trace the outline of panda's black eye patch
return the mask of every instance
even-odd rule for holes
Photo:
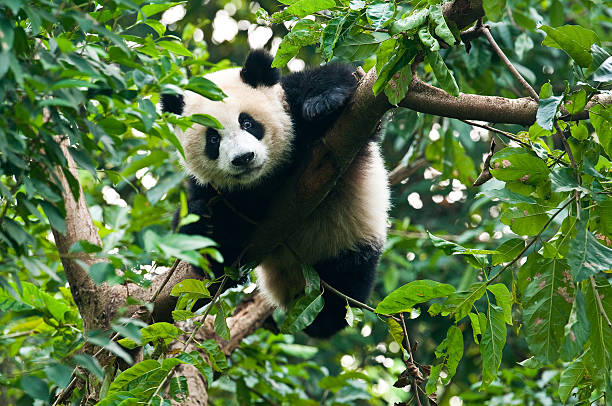
[[[221,137],[217,130],[209,127],[206,131],[206,136],[205,153],[208,158],[212,160],[216,160],[219,156],[219,148]]]
[[[250,115],[246,113],[242,112],[239,116],[238,120],[241,128],[251,134],[256,138],[260,140],[264,137],[264,129],[262,125]]]

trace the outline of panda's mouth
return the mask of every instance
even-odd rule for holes
[[[258,172],[263,166],[264,165],[261,165],[256,167],[248,168],[238,173],[234,173],[230,175],[236,179],[242,179],[250,177]]]

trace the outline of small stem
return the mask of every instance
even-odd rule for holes
[[[592,288],[598,305],[600,312],[608,325],[611,330],[612,328],[612,323],[609,318],[604,308],[600,297],[597,289],[595,280],[593,276],[589,277],[591,284]]]
[[[489,26],[483,25],[481,29],[483,33],[489,42],[491,46],[509,70],[513,75],[528,92],[535,101],[539,103],[539,96],[535,91],[516,69],[498,45],[495,40],[491,34]]]
[[[362,308],[370,311],[376,314],[376,310],[370,306],[355,299],[341,292],[335,288],[328,284],[328,283],[321,279],[320,281],[323,286],[327,289],[328,289],[335,294]]]
[[[470,125],[482,128],[495,133],[506,137],[526,147],[531,149],[531,145],[521,140],[514,135],[510,133],[506,132],[485,124],[477,123],[473,121],[461,119],[459,120]]]

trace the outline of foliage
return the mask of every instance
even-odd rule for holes
[[[292,68],[294,62],[349,61],[378,72],[373,91],[397,106],[408,91],[414,69],[419,76],[456,97],[461,92],[512,98],[527,95],[482,35],[462,41],[460,27],[444,18],[441,2],[409,2],[305,0],[262,3],[263,9],[235,0],[207,4],[133,1],[87,2],[0,0],[0,355],[0,404],[50,404],[78,375],[98,390],[79,384],[64,403],[86,401],[91,393],[100,404],[168,404],[190,396],[185,378],[171,375],[180,365],[194,365],[208,384],[214,404],[387,404],[428,400],[447,405],[456,395],[466,404],[561,404],[567,402],[612,402],[612,288],[609,275],[612,265],[612,107],[598,103],[584,116],[568,121],[567,114],[578,114],[600,94],[609,93],[612,77],[609,2],[573,1],[483,1],[485,20],[504,52],[526,81],[540,87],[536,123],[527,129],[506,125],[491,133],[458,121],[398,109],[386,122],[382,145],[389,168],[428,160],[427,168],[394,187],[395,199],[392,224],[375,294],[376,314],[347,301],[348,329],[328,342],[311,341],[298,331],[310,323],[322,306],[318,277],[306,266],[307,291],[286,314],[275,314],[284,335],[258,329],[228,359],[215,340],[195,341],[196,352],[174,344],[192,340],[197,328],[187,331],[165,321],[147,325],[132,318],[116,318],[108,331],[84,329],[54,242],[58,234],[67,232],[62,191],[67,187],[76,198],[83,192],[101,239],[101,246],[81,241],[71,247],[70,256],[92,255],[101,261],[85,268],[96,283],[149,285],[157,268],[169,265],[177,258],[208,268],[205,254],[219,258],[211,240],[172,234],[170,217],[179,206],[185,223],[185,200],[178,160],[182,150],[170,126],[215,125],[214,117],[201,115],[183,119],[157,110],[160,93],[179,93],[187,89],[217,101],[225,95],[202,74],[237,62],[246,54],[246,34],[220,45],[213,34],[225,22],[248,21],[251,30],[268,29],[277,47],[275,66]],[[217,286],[221,281],[184,280],[171,291],[178,299],[173,319],[191,321],[197,315],[214,315],[216,335],[231,339],[226,319],[252,286],[250,281],[219,296]],[[476,165],[489,149],[491,137],[497,147],[488,167]],[[481,169],[493,178],[480,187],[470,187]],[[62,144],[79,167],[78,178],[72,175]],[[187,9],[187,15],[169,22],[161,17]],[[144,361],[133,363],[134,348],[143,348]],[[103,361],[101,353],[113,355],[118,361]],[[211,303],[196,311],[198,299]]]

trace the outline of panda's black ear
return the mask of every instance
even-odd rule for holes
[[[174,113],[178,115],[182,115],[184,108],[185,103],[182,95],[174,94],[161,94],[161,104],[163,112],[169,112]]]
[[[280,79],[280,73],[279,69],[271,67],[273,56],[261,48],[250,52],[246,59],[243,67],[240,73],[242,80],[247,84],[253,87],[262,86],[272,86],[278,83]]]

